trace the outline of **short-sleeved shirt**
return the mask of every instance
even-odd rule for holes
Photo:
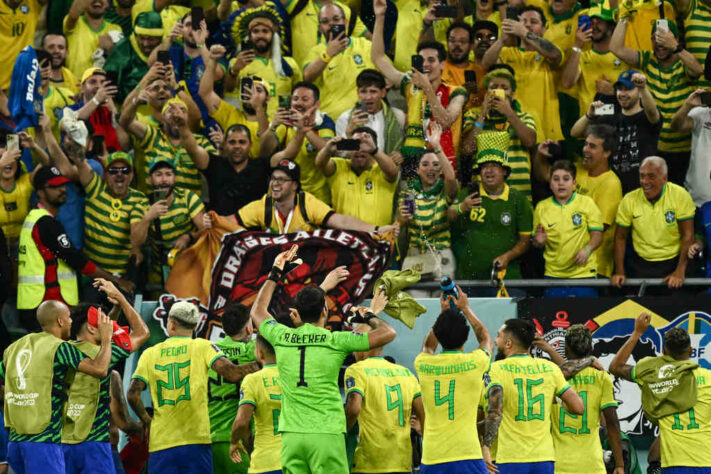
[[[210,368],[208,386],[208,406],[211,430],[211,439],[213,443],[230,441],[232,427],[240,398],[240,383],[229,382],[211,368]],[[227,336],[215,344],[221,350],[229,360],[235,364],[245,364],[256,360],[254,351],[255,347],[255,340],[244,342],[234,341],[231,337]]]
[[[216,155],[210,153],[208,167],[201,171],[207,179],[210,195],[209,208],[220,215],[229,215],[234,214],[252,201],[260,199],[267,192],[271,168],[268,158],[261,158],[247,161],[246,167],[239,172],[235,171],[234,167],[227,158]]]
[[[665,184],[659,199],[655,203],[651,203],[644,195],[641,187],[625,195],[619,206],[616,221],[618,226],[632,228],[632,241],[635,252],[642,258],[649,261],[662,261],[672,259],[680,254],[680,234],[677,222],[694,218],[695,210],[692,198],[685,189],[673,183],[669,182]]]
[[[417,54],[417,45],[419,42],[419,34],[422,27],[422,22],[427,11],[427,6],[421,4],[419,0],[394,0],[393,3],[398,9],[398,14],[394,36],[397,40],[395,43],[395,51],[393,61],[395,68],[402,72],[407,72],[411,71],[411,57]]]
[[[350,37],[350,42],[346,49],[335,56],[330,60],[322,72],[314,82],[319,87],[321,104],[320,109],[332,117],[337,118],[345,111],[351,108],[359,100],[357,92],[356,78],[364,69],[374,69],[375,67],[371,60],[371,42],[365,38]],[[319,58],[326,52],[327,44],[323,42],[311,48],[303,63],[304,71],[308,65]]]
[[[563,139],[559,114],[559,102],[555,80],[556,72],[547,60],[538,51],[525,51],[516,47],[503,47],[500,56],[502,62],[513,67],[518,77],[525,77],[526,81],[520,81],[516,94],[517,100],[521,103],[522,109],[533,116],[535,122],[538,126],[537,142],[541,142],[550,139],[556,141]]]
[[[287,216],[283,216],[274,205],[271,214],[271,221],[266,223],[265,218],[268,194],[260,200],[254,201],[244,207],[236,214],[237,222],[245,228],[262,230],[280,234],[301,231],[312,231],[325,226],[334,212],[330,207],[309,193],[297,193],[294,198],[294,203],[291,213]],[[307,216],[302,215],[302,200]]]
[[[539,202],[534,211],[533,222],[534,230],[540,224],[545,228],[547,237],[544,253],[545,263],[545,275],[557,278],[591,278],[597,275],[597,261],[595,252],[589,258],[585,265],[576,265],[574,261],[575,254],[590,241],[590,231],[603,231],[602,215],[595,202],[589,197],[574,192],[570,199],[565,204],[561,204],[551,197]]]
[[[103,269],[111,273],[123,274],[126,269],[132,245],[130,239],[130,227],[141,220],[149,206],[148,200],[144,194],[134,189],[130,188],[127,196],[122,199],[115,198],[110,194],[104,181],[97,174],[93,174],[91,179],[85,187],[86,199],[84,223],[85,221],[84,251],[89,258]]]
[[[503,193],[495,198],[489,196],[482,185],[481,189],[482,205],[477,208],[472,208],[468,214],[459,215],[452,225],[452,248],[457,261],[456,277],[460,279],[490,279],[492,264],[495,258],[510,250],[518,241],[521,235],[530,235],[532,231],[533,210],[530,202],[522,193],[505,185]],[[521,278],[519,261],[513,260],[507,267],[507,277],[512,278]],[[461,189],[458,198],[460,202],[469,194],[468,190]]]
[[[175,160],[177,167],[176,186],[191,191],[199,196],[202,194],[202,184],[198,170],[196,166],[183,146],[174,146],[161,128],[148,124],[144,124],[146,127],[146,133],[143,139],[138,142],[137,147],[141,149],[145,157],[145,163],[144,170],[147,177],[149,174],[149,166],[152,160]],[[194,134],[197,144],[211,154],[217,153],[215,148],[209,140],[203,136],[198,134]]]
[[[0,89],[5,91],[9,90],[14,62],[23,48],[33,43],[36,28],[40,13],[43,8],[37,0],[24,0],[13,10],[6,2],[0,2],[0,64],[4,65],[0,70]]]
[[[336,167],[333,174],[327,177],[327,182],[330,188],[331,200],[334,210],[338,213],[355,217],[365,222],[379,226],[383,226],[391,224],[393,220],[393,202],[395,191],[397,187],[397,179],[391,182],[387,180],[379,165],[375,161],[370,168],[358,174],[353,170],[349,159],[339,158],[330,158]]]
[[[621,73],[626,70],[631,69],[631,67],[619,59],[610,51],[602,53],[593,48],[582,51],[579,61],[579,66],[580,75],[575,86],[577,94],[580,112],[586,111],[591,103],[593,102],[597,92],[596,82],[605,76],[610,82],[614,83]]]
[[[13,442],[31,442],[59,444],[61,440],[62,418],[65,396],[67,389],[66,378],[69,370],[77,370],[81,362],[86,356],[74,346],[67,342],[63,342],[58,347],[54,357],[51,400],[51,413],[49,425],[41,433],[24,435],[16,433],[14,429],[10,429],[9,440]],[[6,374],[5,362],[0,361],[0,377],[4,381]]]
[[[398,202],[398,208],[404,203],[407,193],[411,192],[414,196],[415,204],[415,212],[408,226],[409,242],[409,248],[418,249],[422,254],[433,248],[439,250],[451,248],[451,238],[450,227],[447,215],[448,209],[452,202],[445,192],[443,180],[439,180],[432,189],[425,192],[422,188],[420,178],[416,176],[414,189],[408,190],[403,190],[400,194]]]
[[[682,60],[678,58],[670,67],[663,67],[659,60],[649,51],[638,51],[639,68],[648,77],[648,88],[654,97],[662,116],[663,124],[659,137],[658,150],[664,152],[688,152],[690,148],[690,132],[671,132],[671,122],[674,115],[693,91],[695,87],[695,81],[691,79]]]
[[[346,356],[351,352],[369,350],[370,346],[367,334],[347,332],[331,332],[323,328],[307,323],[295,329],[279,324],[271,317],[260,323],[259,332],[275,349],[283,396],[279,427],[280,433],[293,432],[319,434],[340,434],[346,432],[346,420],[338,384],[339,370]]]
[[[411,472],[412,462],[412,446],[410,440],[410,420],[413,400],[420,396],[420,386],[413,374],[406,368],[387,361],[381,357],[370,357],[348,367],[345,372],[344,383],[346,394],[357,393],[363,397],[360,413],[358,417],[359,433],[359,443],[354,454],[352,472],[361,473],[386,472]]]
[[[688,117],[693,121],[691,155],[689,167],[685,178],[684,187],[688,190],[694,201],[695,205],[699,208],[711,200],[711,160],[708,156],[708,152],[711,148],[711,108],[707,107],[695,107],[689,112]]]
[[[267,115],[272,118],[278,107],[278,95],[291,95],[293,86],[302,80],[302,73],[301,69],[293,58],[289,57],[282,57],[283,61],[291,68],[291,75],[287,75],[287,71],[282,67],[282,74],[277,74],[274,69],[274,64],[272,59],[259,56],[255,56],[252,62],[239,71],[238,82],[244,77],[257,76],[266,84],[270,100],[267,104]],[[240,87],[235,87],[234,91],[225,93],[225,97],[235,98],[239,98],[240,92]],[[235,57],[230,63],[230,68],[236,61]]]
[[[652,51],[653,47],[652,42],[652,31],[656,20],[660,18],[658,2],[650,0],[632,0],[619,4],[619,17],[621,18],[629,13],[627,17],[628,25],[626,32],[624,44],[631,49],[647,51]],[[663,0],[664,18],[676,19],[675,0],[671,1]]]
[[[415,370],[420,380],[425,416],[422,462],[427,465],[466,460],[483,459],[476,429],[478,403],[484,387],[483,375],[490,369],[491,355],[487,350],[478,349],[470,353],[455,351],[444,351],[437,355],[421,352],[414,361]]]
[[[704,1],[695,0],[691,0],[688,17],[684,20],[684,32],[686,44],[686,50],[690,52],[702,65],[705,63],[708,50],[711,43],[711,31],[709,31],[708,26],[711,22],[711,6],[707,5]],[[711,86],[710,82],[702,77],[699,81],[699,86],[707,87]]]
[[[0,225],[6,238],[11,239],[18,239],[21,231],[23,222],[30,210],[30,199],[33,189],[34,189],[30,179],[30,173],[25,172],[16,179],[12,191],[6,191],[0,186],[0,199],[2,202],[2,207],[0,210]],[[22,166],[19,162],[17,166]]]
[[[609,170],[596,177],[590,177],[586,169],[576,163],[576,191],[581,195],[591,197],[601,212],[603,226],[607,225],[609,227],[604,231],[602,243],[594,253],[597,258],[597,270],[598,274],[608,277],[612,274],[613,266],[613,251],[617,209],[622,198],[622,187],[619,179],[613,171]]]
[[[65,17],[63,24],[63,30],[67,40],[67,50],[66,65],[76,77],[82,77],[84,71],[93,66],[92,54],[99,48],[99,37],[112,31],[122,32],[121,27],[109,22],[104,19],[99,29],[95,30],[90,26],[85,17],[86,13],[80,16],[72,30],[67,29],[67,24],[68,16]]]
[[[221,100],[218,109],[211,116],[219,124],[223,131],[227,131],[229,127],[236,124],[243,125],[249,129],[251,144],[249,155],[251,159],[259,158],[260,139],[259,134],[259,124],[257,120],[249,120],[246,115],[235,107],[226,102]]]
[[[563,474],[576,474],[581,472],[602,474],[606,473],[599,433],[600,419],[600,412],[609,407],[617,407],[618,405],[614,398],[612,380],[607,372],[597,370],[591,367],[587,367],[568,381],[580,396],[583,402],[585,411],[583,415],[572,415],[565,410],[562,405],[553,407],[551,417],[553,438],[556,456],[555,463],[556,472]],[[576,456],[570,456],[574,451]]]
[[[281,449],[281,435],[279,431],[279,422],[282,404],[282,391],[280,383],[279,372],[276,364],[266,364],[260,371],[246,376],[242,381],[240,393],[239,405],[248,404],[254,406],[254,449],[251,454],[249,472],[256,473],[279,471],[282,465],[280,457]]]
[[[62,112],[64,108],[74,104],[73,96],[76,94],[69,89],[62,86],[49,85],[47,95],[44,97],[43,102],[44,109],[50,120],[50,126],[54,136],[58,143],[60,143],[61,137],[59,129],[59,120],[64,116]]]
[[[526,354],[517,354],[492,363],[489,373],[491,380],[488,390],[497,385],[503,388],[503,415],[498,434],[498,446],[496,458],[497,463],[525,463],[555,461],[555,454],[551,430],[551,410],[558,408],[554,405],[556,395],[560,397],[570,386],[566,381],[559,367],[549,360],[530,357]]]
[[[147,349],[142,353],[132,378],[142,380],[149,389],[154,411],[149,444],[149,453],[178,446],[196,444],[211,444],[210,425],[207,402],[208,371],[217,359],[226,356],[216,345],[205,339],[191,339],[187,337],[170,337],[164,341]]]

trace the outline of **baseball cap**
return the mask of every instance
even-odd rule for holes
[[[300,168],[298,164],[292,161],[284,159],[280,161],[273,169],[272,171],[276,170],[280,170],[287,174],[290,178],[294,180],[295,182],[300,183]]]
[[[38,169],[33,178],[33,187],[38,190],[48,187],[58,187],[71,181],[63,176],[61,174],[57,168],[52,166],[43,166]]]
[[[110,154],[107,159],[105,168],[108,168],[112,163],[120,161],[124,161],[129,167],[133,168],[133,161],[130,155],[124,152],[120,151],[115,152]]]
[[[633,70],[626,70],[619,75],[618,80],[614,83],[614,87],[617,88],[621,86],[625,88],[630,89],[635,88],[635,86],[631,80],[634,74],[635,74],[639,71]]]
[[[81,84],[82,84],[87,80],[94,75],[99,75],[106,76],[106,72],[101,68],[97,67],[92,67],[87,69],[86,69],[82,75],[81,80]]]
[[[177,172],[177,167],[174,159],[167,159],[153,158],[149,164],[149,174],[153,173],[156,170],[163,167],[168,167]]]
[[[598,18],[604,21],[615,22],[615,10],[605,9],[602,2],[597,3],[592,1],[589,11],[589,16]]]
[[[196,325],[201,317],[198,307],[194,304],[187,301],[180,301],[173,304],[169,312],[169,317],[179,320],[190,325]]]
[[[112,321],[113,329],[112,341],[126,350],[132,350],[132,343],[130,337],[129,328],[126,326],[119,326],[116,321]],[[87,322],[94,327],[98,327],[98,318],[99,312],[98,308],[92,306],[88,309],[87,316]]]

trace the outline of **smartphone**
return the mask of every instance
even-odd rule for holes
[[[656,22],[656,29],[659,30],[669,30],[669,26],[668,21],[667,19],[657,19]]]
[[[407,209],[408,213],[413,217],[416,209],[415,196],[412,192],[408,192],[405,196],[403,200],[403,204]]]
[[[281,94],[278,97],[278,104],[279,108],[281,108],[289,110],[291,107],[291,95]]]
[[[506,8],[506,19],[509,19],[518,21],[519,12],[519,8],[510,6]]]
[[[106,81],[110,82],[112,85],[117,86],[118,84],[118,71],[106,71]]]
[[[466,70],[464,71],[465,79],[465,83],[477,83],[477,80],[476,71],[472,70]]]
[[[241,51],[247,51],[252,50],[254,49],[254,45],[252,41],[250,40],[246,40],[241,43]]]
[[[191,8],[192,30],[196,30],[200,29],[200,24],[204,18],[204,14],[203,7],[197,6]]]
[[[344,25],[332,25],[330,28],[330,40],[332,40],[336,38],[346,31],[346,26]]]
[[[418,55],[413,55],[411,58],[411,62],[412,68],[422,73],[424,68],[424,59],[422,56]]]
[[[436,18],[456,18],[458,14],[458,10],[457,6],[443,5],[439,5],[434,8],[434,13]]]
[[[614,115],[614,105],[612,104],[604,104],[600,106],[595,108],[595,115]]]
[[[164,65],[168,65],[171,63],[170,54],[168,50],[159,50],[157,54],[157,61]]]
[[[583,31],[589,30],[591,27],[591,17],[588,15],[580,15],[578,18],[578,28],[579,30],[582,26]]]
[[[36,50],[36,54],[38,62],[41,66],[44,61],[46,61],[45,66],[50,65],[51,65],[52,57],[49,53],[43,50]]]
[[[12,151],[19,150],[20,146],[19,136],[15,134],[8,134],[6,140],[6,145],[7,151]]]
[[[711,92],[707,91],[700,94],[699,95],[702,105],[707,106],[711,106]]]
[[[254,81],[252,77],[244,77],[241,79],[240,90],[240,94],[243,101],[249,99],[251,92],[250,92],[253,85]]]
[[[480,186],[479,182],[478,182],[473,181],[468,184],[468,193],[474,198],[479,198],[480,196]]]
[[[356,139],[343,139],[336,143],[336,149],[339,151],[356,151],[360,150],[360,140]]]
[[[557,159],[562,158],[562,148],[560,144],[556,142],[553,142],[548,145],[548,153],[553,157],[551,158]]]
[[[168,190],[166,189],[155,189],[152,194],[152,202],[157,202],[166,199],[168,194]]]
[[[92,152],[95,156],[99,156],[103,155],[104,149],[104,135],[93,135],[92,138]]]
[[[356,102],[354,109],[354,112],[361,114],[368,114],[367,107],[367,105],[361,102]]]

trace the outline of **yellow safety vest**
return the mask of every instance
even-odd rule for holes
[[[34,226],[39,219],[47,215],[51,215],[46,209],[38,208],[29,212],[22,226],[19,244],[18,285],[17,309],[36,309],[43,300],[46,291],[45,280],[45,262],[32,237]],[[76,273],[62,259],[57,259],[57,278],[62,298],[69,306],[78,304],[78,290]]]

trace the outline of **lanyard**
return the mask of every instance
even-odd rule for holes
[[[278,229],[279,234],[283,234],[288,233],[289,228],[294,214],[294,210],[296,206],[292,207],[287,217],[286,222],[282,229],[282,223],[281,214],[277,208],[275,204],[273,206],[276,214],[276,218]]]

